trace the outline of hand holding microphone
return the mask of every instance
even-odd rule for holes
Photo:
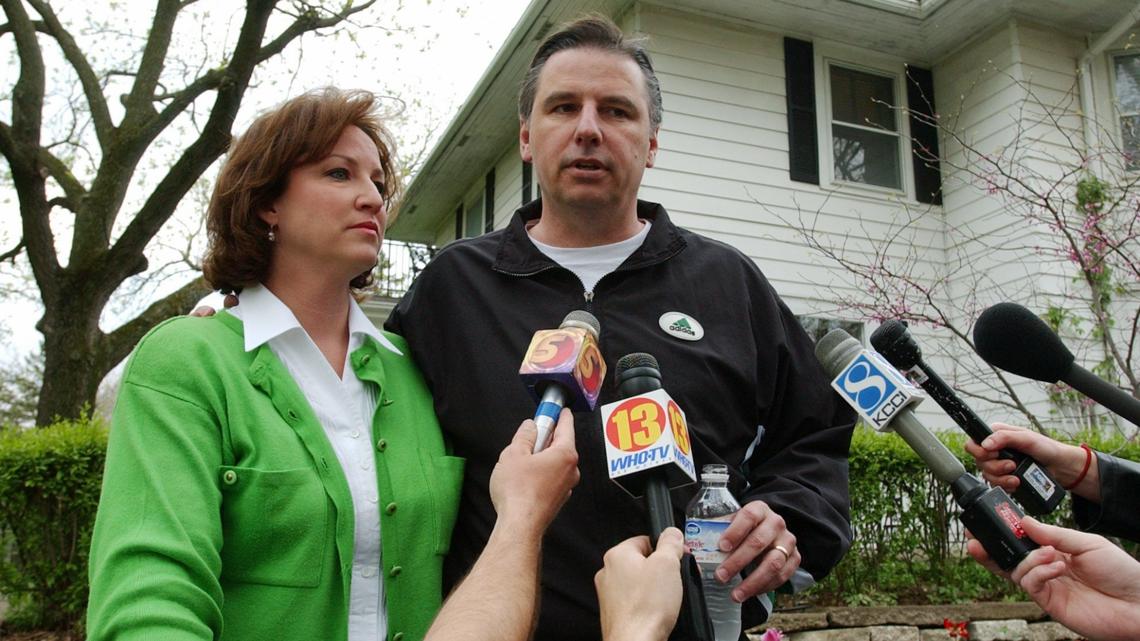
[[[604,557],[604,567],[594,576],[600,609],[603,641],[630,641],[665,640],[673,629],[682,603],[682,583],[680,579],[680,566],[685,550],[683,536],[678,528],[668,528],[661,533],[655,551],[645,535],[628,539],[608,550]]]
[[[539,453],[533,453],[537,430],[534,421],[528,419],[523,421],[511,442],[502,452],[490,478],[490,493],[492,502],[503,528],[521,536],[541,537],[580,479],[574,431],[573,416],[569,410],[561,410],[549,447]]]
[[[567,315],[558,329],[537,331],[525,354],[520,370],[520,376],[538,405],[534,418],[537,428],[537,437],[533,450],[536,454],[546,447],[558,416],[564,406],[576,411],[592,411],[596,405],[600,389],[606,373],[606,367],[597,343],[600,332],[600,325],[595,317],[587,311],[575,310]]]
[[[670,488],[691,484],[696,478],[685,414],[662,387],[661,374],[657,360],[650,354],[634,353],[620,358],[614,370],[621,400],[602,406],[601,415],[610,478],[634,497],[645,497],[649,518],[649,542],[658,546],[660,536],[674,526]],[[713,641],[713,627],[706,608],[699,568],[690,554],[682,560],[681,573],[683,596],[678,625],[698,641]]]
[[[1022,480],[1015,474],[1016,462],[999,457],[1002,449],[1012,449],[1024,452],[1046,467],[1061,484],[1077,495],[1096,503],[1100,503],[1099,461],[1095,454],[1080,447],[1060,442],[1030,429],[999,423],[995,423],[992,435],[978,442],[967,442],[965,446],[968,453],[973,456],[986,481],[1015,493]]]
[[[1028,517],[1021,522],[1028,535],[1043,546],[1033,551],[1009,573],[999,572],[977,540],[969,540],[967,550],[974,558],[996,574],[1005,575],[1022,588],[1052,618],[1085,637],[1113,641],[1128,641],[1136,638],[1136,632],[1140,627],[1140,563],[1104,537],[1049,525]]]

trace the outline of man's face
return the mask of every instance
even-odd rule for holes
[[[541,188],[544,204],[560,210],[590,208],[621,212],[634,208],[644,169],[652,166],[657,148],[657,132],[650,129],[648,92],[643,74],[637,63],[625,55],[591,48],[578,48],[558,52],[549,58],[539,77],[530,120],[520,124],[520,148],[522,160],[533,163]]]

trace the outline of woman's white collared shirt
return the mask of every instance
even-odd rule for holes
[[[347,480],[353,502],[355,527],[348,618],[348,641],[377,641],[385,638],[387,629],[381,568],[379,503],[371,431],[372,420],[377,404],[375,385],[366,385],[355,376],[348,356],[363,344],[365,336],[371,336],[381,345],[397,354],[401,353],[368,319],[355,301],[350,301],[349,324],[349,343],[342,378],[338,376],[289,308],[264,286],[246,287],[239,296],[240,304],[229,311],[243,321],[246,352],[266,343],[286,367],[307,399],[331,444]]]

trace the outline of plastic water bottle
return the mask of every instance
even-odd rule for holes
[[[738,641],[741,631],[741,605],[731,599],[731,592],[741,581],[739,574],[723,585],[715,577],[715,569],[728,557],[727,553],[720,551],[718,541],[741,506],[726,487],[729,478],[726,465],[712,464],[703,466],[701,477],[701,486],[697,494],[687,506],[685,532],[687,546],[700,566],[706,603],[717,641]]]

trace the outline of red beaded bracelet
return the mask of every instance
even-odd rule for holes
[[[1064,487],[1065,490],[1071,490],[1077,487],[1083,480],[1087,474],[1091,464],[1093,456],[1093,452],[1089,446],[1085,443],[1081,443],[1080,447],[1086,451],[1086,459],[1082,470],[1076,479],[1071,485]]]

